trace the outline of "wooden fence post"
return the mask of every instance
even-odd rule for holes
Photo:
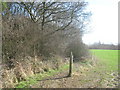
[[[71,77],[72,75],[73,62],[73,53],[71,51],[70,57],[69,68],[69,72],[68,77]]]

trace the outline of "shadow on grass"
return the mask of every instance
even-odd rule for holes
[[[37,81],[41,81],[54,80],[61,79],[71,77],[68,75],[64,76],[58,77],[52,77],[54,78],[48,77],[47,79],[39,80]]]

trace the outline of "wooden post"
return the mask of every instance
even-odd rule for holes
[[[72,75],[73,62],[73,56],[72,52],[71,52],[69,65],[69,72],[68,77],[71,77]]]

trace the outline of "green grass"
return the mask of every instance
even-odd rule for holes
[[[59,72],[63,71],[69,67],[70,66],[66,64],[66,65],[61,66],[59,69],[55,69],[55,70],[52,69],[47,72],[37,74],[31,77],[26,78],[26,81],[22,81],[17,84],[16,87],[17,88],[27,88],[31,85],[36,84],[38,82],[40,81],[38,80],[41,80],[49,76],[51,76],[57,74]]]
[[[99,80],[93,84],[97,85],[98,89],[100,86],[100,88],[104,88],[106,87],[105,84],[107,85],[106,81],[108,81],[108,82],[109,86],[114,84],[111,82],[109,82],[110,79],[111,81],[114,77],[113,78],[112,73],[116,73],[117,75],[118,71],[118,50],[90,50],[90,51],[95,58],[92,60],[95,60],[96,63],[93,68],[90,68],[89,71],[85,72],[87,76],[88,75],[89,76],[85,77],[85,81],[84,79],[82,83],[88,84],[86,83],[91,83],[91,81],[94,81]]]
[[[95,55],[99,60],[99,64],[102,66],[104,67],[99,69],[104,69],[108,71],[112,71],[110,72],[114,71],[117,71],[118,69],[118,50],[90,50],[94,56]],[[119,51],[120,53],[120,50]]]

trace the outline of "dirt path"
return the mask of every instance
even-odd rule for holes
[[[67,77],[68,73],[68,71],[62,72],[59,73],[53,76],[47,78],[43,80],[39,81],[39,83],[29,86],[32,88],[116,88],[118,84],[118,77],[116,72],[112,73],[102,72],[98,70],[95,69],[97,68],[90,66],[86,66],[88,67],[81,66],[78,64],[74,64],[74,69],[75,67],[73,74],[73,76],[71,77]]]

